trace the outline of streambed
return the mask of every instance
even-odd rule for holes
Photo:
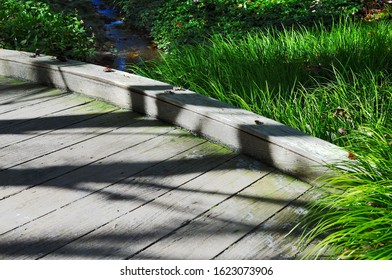
[[[92,3],[104,23],[103,30],[104,36],[110,43],[105,45],[113,47],[109,50],[105,50],[105,55],[98,56],[96,63],[116,69],[121,70],[125,70],[128,64],[140,64],[141,62],[158,58],[159,53],[153,40],[148,35],[146,32],[141,31],[129,28],[122,20],[119,12],[113,7],[102,0],[92,0]]]

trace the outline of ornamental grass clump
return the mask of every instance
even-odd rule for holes
[[[301,224],[306,227],[303,241],[305,245],[318,238],[322,240],[312,249],[306,253],[305,258],[318,258],[323,249],[327,247],[331,258],[345,259],[388,260],[392,259],[392,132],[392,128],[370,124],[373,127],[365,126],[361,127],[350,135],[347,148],[353,159],[331,166],[339,175],[328,180],[323,188],[324,197],[313,202],[309,212]]]
[[[185,87],[197,92],[274,119],[297,129],[339,145],[344,146],[344,140],[340,136],[349,133],[363,123],[380,122],[385,123],[391,105],[392,87],[392,23],[382,22],[372,24],[351,22],[343,20],[328,28],[321,25],[316,28],[293,29],[280,31],[272,29],[268,31],[249,35],[243,39],[224,38],[217,34],[210,43],[176,49],[173,53],[164,54],[162,59],[149,64],[144,68],[133,69],[138,73],[179,86]]]
[[[343,20],[328,27],[321,25],[315,28],[288,29],[279,31],[273,29],[255,34],[251,33],[244,39],[225,38],[218,35],[212,38],[209,44],[179,48],[168,54],[164,54],[162,59],[133,70],[141,74],[192,90],[276,120],[307,133],[326,140],[347,149],[347,161],[331,166],[338,175],[330,180],[321,189],[324,196],[312,204],[309,213],[300,225],[305,229],[302,245],[307,245],[305,258],[375,259],[392,259],[392,126],[392,22],[361,23]],[[328,248],[326,257],[323,248]]]

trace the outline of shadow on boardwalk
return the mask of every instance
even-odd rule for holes
[[[292,259],[299,253],[299,231],[287,235],[306,211],[307,201],[314,196],[311,192],[311,186],[284,174],[258,161],[202,139],[159,121],[112,107],[90,99],[64,93],[36,98],[32,96],[48,93],[38,86],[32,94],[23,94],[29,87],[24,84],[8,85],[4,82],[0,92],[0,104],[9,105],[7,111],[0,111],[0,259],[126,259],[130,258],[143,259]],[[15,96],[6,94],[15,91]]]

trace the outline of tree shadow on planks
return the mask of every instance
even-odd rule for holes
[[[40,205],[46,199],[43,191],[43,199],[34,195],[44,189],[64,188],[67,192],[59,192],[59,196],[64,197],[70,192],[75,192],[79,194],[80,198],[73,197],[79,205],[73,209],[83,208],[84,200],[96,195],[98,203],[90,208],[91,214],[81,219],[81,213],[77,214],[70,212],[68,216],[73,217],[68,228],[64,219],[70,221],[65,211],[72,203],[64,201],[43,213],[38,217],[30,216],[31,221],[0,235],[0,258],[40,258],[53,252],[60,250],[59,256],[66,258],[105,258],[109,255],[113,259],[124,258],[121,248],[142,242],[146,243],[143,248],[155,243],[174,233],[191,222],[195,228],[195,223],[201,223],[196,235],[207,236],[213,236],[215,229],[203,233],[203,228],[209,225],[230,224],[229,229],[225,230],[223,225],[220,234],[224,236],[232,234],[234,226],[237,239],[232,240],[227,246],[256,229],[263,220],[259,220],[255,223],[249,223],[241,218],[239,221],[227,220],[221,217],[214,217],[205,223],[197,219],[206,214],[212,209],[234,195],[243,202],[272,204],[277,205],[282,209],[290,205],[297,207],[305,207],[304,203],[296,200],[296,196],[285,199],[276,199],[272,197],[255,196],[238,193],[224,192],[224,182],[221,190],[211,191],[199,188],[183,188],[190,181],[186,178],[174,185],[156,183],[160,181],[165,181],[165,177],[182,175],[186,172],[191,173],[209,171],[202,167],[210,158],[183,160],[147,163],[121,164],[117,163],[105,166],[87,166],[79,169],[79,174],[91,174],[83,178],[76,176],[77,171],[68,173],[27,190],[23,194],[30,192],[29,203]],[[156,199],[160,197],[169,196],[171,192],[186,193],[182,196],[193,195],[197,201],[197,195],[219,197],[218,202],[205,209],[193,217],[171,224],[172,228],[164,230],[164,223],[154,226],[151,230],[152,236],[145,232],[138,232],[144,223],[149,224],[149,218],[139,220],[139,224],[135,223],[133,217],[128,220],[129,227],[121,233],[121,229],[116,229],[117,220],[146,205],[152,205],[158,209],[171,209],[170,213],[186,213],[190,211],[187,205],[177,205],[177,200],[168,204]],[[95,214],[94,208],[106,207],[112,205],[111,211],[116,213],[110,219],[104,220]],[[131,170],[136,167],[145,170],[121,180],[123,170]],[[224,162],[237,159],[230,156],[222,156],[221,163],[217,163],[213,170],[224,170]],[[53,226],[45,221],[59,211],[63,211],[65,216],[59,218]],[[16,173],[11,177],[18,178],[37,175],[37,170],[30,170],[25,173]],[[268,232],[282,235],[288,232],[287,228],[272,229],[269,227]],[[109,170],[118,170],[118,177],[102,176]],[[126,211],[123,207],[120,211],[114,205],[119,202],[131,205]],[[113,233],[105,234],[95,234],[95,231],[102,227]],[[91,241],[95,244],[92,246],[83,247]],[[53,203],[48,195],[49,200],[44,203],[48,205]],[[100,183],[101,188],[96,188],[96,184],[89,183]],[[90,226],[83,226],[81,230],[78,224],[85,224]],[[16,195],[5,200],[16,198]],[[126,257],[139,257],[131,255]],[[52,190],[52,195],[57,195]],[[118,241],[122,245],[116,245]],[[243,187],[248,188],[250,184]]]
[[[261,173],[265,167],[261,167],[257,171],[246,166],[235,168],[224,163],[236,161],[238,157],[232,154],[222,155],[215,155],[211,154],[199,159],[190,159],[182,158],[178,159],[168,158],[167,160],[102,163],[111,156],[108,156],[85,165],[63,165],[38,168],[33,167],[29,168],[18,167],[0,171],[0,193],[9,188],[14,188],[13,192],[0,199],[8,198],[35,187],[80,192],[82,197],[93,193],[109,201],[130,200],[138,200],[145,201],[140,197],[127,192],[127,188],[135,188],[145,190],[146,193],[158,191],[167,192],[174,190],[186,193],[199,193],[225,197],[233,195],[233,193],[224,189],[224,182],[222,182],[222,189],[218,191],[199,188],[179,188],[189,180],[192,180],[209,172],[213,171],[223,176],[232,171],[236,172],[240,169],[246,170],[250,172]],[[253,203],[257,202],[276,203],[288,203],[293,199],[277,199],[254,195],[235,193],[236,198],[247,200]],[[289,187],[296,180],[283,177],[284,181],[279,181],[282,187]],[[171,181],[167,177],[184,176],[182,180],[174,185],[170,185]],[[252,184],[257,182],[266,176],[271,176],[272,173],[267,173],[256,178]],[[188,153],[184,152],[173,156],[186,157]],[[114,188],[115,184],[127,186],[120,186],[121,192]],[[296,206],[305,206],[306,203],[296,202]],[[276,181],[281,180],[278,176],[284,175],[277,175]]]
[[[163,257],[158,255],[144,254],[149,245],[140,245],[143,244],[152,244],[159,241],[159,233],[168,233],[173,232],[173,228],[162,225],[151,230],[142,232],[133,230],[125,232],[115,232],[98,235],[92,239],[87,236],[83,241],[75,244],[75,237],[64,234],[60,237],[52,239],[46,237],[40,238],[33,237],[4,242],[0,238],[0,246],[1,250],[0,259],[12,260],[15,259],[76,259],[80,260],[99,259],[119,260],[130,259],[170,259],[174,260],[183,259],[204,259],[196,256],[189,258],[180,257],[174,251],[172,255]],[[297,252],[286,248],[282,248],[269,255],[264,256],[264,259],[294,259]],[[268,232],[263,232],[259,229],[260,234],[283,236],[288,232],[278,227],[268,229]],[[201,238],[212,236],[214,232],[206,230],[202,230],[197,233]],[[246,234],[250,229],[244,227],[242,234]],[[260,240],[260,247],[263,243],[268,244],[268,240]],[[210,257],[213,259],[220,254],[219,253]],[[293,239],[300,236],[292,236]],[[281,239],[282,245],[286,245]],[[201,223],[200,227],[206,226]],[[184,251],[188,250],[185,246]],[[229,235],[230,231],[225,233]]]
[[[38,136],[42,130],[45,132],[65,128],[72,130],[72,129],[89,128],[109,128],[111,127],[116,128],[127,119],[135,118],[135,115],[130,112],[122,111],[124,112],[111,112],[117,110],[114,108],[108,111],[85,113],[87,114],[80,114],[64,115],[66,114],[65,110],[73,109],[76,107],[91,106],[90,101],[82,104],[78,104],[71,107],[66,107],[62,110],[54,112],[50,115],[37,116],[36,118],[18,118],[6,120],[0,120],[0,135],[15,134],[28,134],[33,132]],[[99,119],[93,121],[91,120],[100,117],[108,113],[113,113],[112,122],[108,121],[104,122]],[[149,126],[146,121],[146,126]],[[90,120],[89,123],[85,121]],[[154,123],[150,126],[156,125]],[[45,104],[41,105],[45,107]]]
[[[56,166],[52,168],[10,169],[1,172],[2,178],[0,182],[7,188],[7,182],[15,187],[20,179],[20,186],[25,186],[27,181],[31,184],[33,178],[38,178],[37,185],[22,192],[31,205],[44,203],[46,207],[54,203],[50,196],[45,196],[45,189],[50,190],[53,198],[57,196],[64,198],[67,193],[74,192],[80,194],[79,198],[73,197],[73,200],[79,200],[83,204],[83,198],[93,196],[102,197],[103,204],[96,204],[97,208],[104,207],[104,204],[113,204],[120,200],[129,203],[137,201],[139,204],[136,208],[149,203],[162,208],[168,207],[168,205],[156,203],[155,197],[168,194],[173,191],[208,196],[219,196],[221,201],[234,194],[224,191],[224,181],[221,190],[210,191],[194,188],[180,188],[200,173],[205,173],[210,170],[230,172],[231,171],[238,172],[238,169],[244,169],[250,172],[270,171],[270,169],[262,165],[257,165],[255,161],[230,153],[218,154],[202,157],[186,158],[190,155],[195,157],[195,153],[184,151],[184,157],[177,159],[170,159],[160,162],[151,160],[130,163],[118,162],[104,165],[101,161],[85,166]],[[0,243],[9,236],[13,236],[11,242],[7,241],[5,246],[0,245],[0,250],[5,258],[18,258],[23,256],[29,258],[38,258],[42,252],[42,246],[46,247],[54,243],[61,249],[62,239],[71,229],[58,226],[53,226],[45,222],[45,216],[49,217],[56,213],[56,209],[66,209],[71,202],[62,200],[61,204],[55,205],[49,210],[36,217],[29,213],[31,221],[0,235]],[[290,200],[269,199],[261,196],[250,196],[237,193],[236,197],[252,203],[266,203],[281,204],[283,208]],[[97,219],[99,223],[83,232],[75,231],[65,244],[71,243],[112,220],[103,221],[92,212],[89,220]],[[101,245],[101,253],[96,255],[90,250],[84,250],[87,258],[105,257],[108,249]],[[182,176],[188,173],[192,174],[173,185],[168,183],[164,184],[166,178]],[[239,224],[240,233],[246,234],[255,225]],[[190,209],[179,207],[175,205],[170,206],[175,212],[185,212]],[[88,224],[87,220],[81,220],[77,214],[74,218],[74,224]],[[124,239],[131,240],[126,244],[131,245],[133,236],[124,233]],[[30,232],[30,227],[43,228],[42,232]],[[76,252],[72,250],[65,252],[65,256],[75,256]],[[19,193],[4,200],[6,202],[17,198]],[[21,231],[28,234],[23,236],[15,235],[15,231]],[[65,189],[67,192],[60,192],[56,195],[53,189]],[[228,167],[225,163],[236,160],[235,164]],[[182,227],[184,223],[179,223],[172,232]],[[7,253],[10,249],[25,248],[21,251],[12,251]],[[151,193],[155,194],[148,201],[146,196]],[[25,242],[25,237],[38,240]],[[136,195],[132,195],[131,189],[135,189]],[[62,217],[56,223],[63,224]],[[158,226],[154,232],[161,232]],[[115,215],[121,216],[125,213],[121,212]],[[55,177],[58,172],[64,175]],[[43,197],[36,196],[40,191]],[[56,178],[48,180],[52,175]],[[19,214],[22,209],[19,205]],[[50,235],[45,229],[49,229]],[[85,257],[82,253],[79,257]],[[52,236],[58,234],[57,238]],[[109,242],[114,244],[115,240]],[[115,213],[117,209],[112,209]],[[9,243],[14,245],[9,247]],[[248,187],[247,183],[244,187]],[[190,222],[186,220],[182,222]],[[80,250],[76,247],[76,251]]]
[[[243,153],[256,158],[277,168],[284,172],[313,184],[318,177],[327,171],[319,166],[323,164],[324,160],[328,161],[323,153],[331,147],[324,150],[321,143],[311,143],[310,146],[318,146],[318,151],[302,148],[308,144],[300,139],[306,138],[310,141],[309,135],[275,122],[259,125],[263,122],[257,122],[260,116],[254,114],[244,123],[231,122],[232,113],[245,117],[251,114],[225,103],[182,89],[178,90],[168,84],[136,76],[124,75],[120,72],[109,75],[102,73],[102,69],[90,67],[85,63],[74,61],[61,62],[49,59],[35,61],[33,64],[34,70],[29,74],[35,81],[64,88],[68,91],[76,90],[119,104],[140,113],[151,115],[166,122],[177,125],[209,139],[239,150]],[[224,115],[228,112],[230,113],[223,118],[229,121],[223,121],[215,118],[213,114]],[[291,141],[276,142],[277,138],[289,138]],[[96,77],[85,71],[91,68]],[[111,99],[107,92],[112,92],[115,97]],[[79,83],[86,88],[77,87],[78,81],[84,81]]]
[[[147,194],[153,192],[162,191],[159,195],[166,195],[173,191],[212,196],[231,197],[234,193],[229,193],[222,190],[213,192],[191,188],[187,189],[179,188],[183,183],[174,187],[169,184],[151,183],[147,177],[155,177],[163,182],[165,177],[172,177],[195,173],[205,173],[211,170],[218,170],[235,171],[237,168],[225,168],[223,164],[237,157],[232,154],[212,154],[210,158],[206,157],[195,159],[170,160],[162,162],[151,161],[137,161],[132,163],[116,162],[107,164],[97,161],[82,167],[77,165],[60,165],[47,168],[13,168],[0,172],[8,181],[1,181],[5,189],[11,184],[18,191],[13,195],[9,196],[3,200],[8,201],[20,193],[43,188],[71,190],[88,196],[94,194],[100,196],[109,204],[118,201],[137,201],[142,204],[155,204],[162,207],[171,207],[178,212],[185,212],[190,209],[174,206],[159,204],[155,199],[149,200],[142,195],[133,195],[125,192],[111,191],[106,186],[124,182],[126,186],[125,190],[135,182],[138,189],[145,189]],[[27,229],[31,225],[40,225],[41,215],[28,222],[0,235],[0,252],[7,258],[40,258],[67,246],[67,250],[61,254],[72,257],[99,258],[107,256],[108,249],[115,251],[120,249],[113,249],[110,244],[115,244],[116,240],[124,240],[130,247],[139,235],[146,239],[150,235],[155,237],[146,242],[146,248],[166,237],[171,235],[191,222],[198,224],[198,221],[190,220],[183,221],[168,231],[162,224],[148,231],[132,233],[133,231],[122,233],[111,233],[102,235],[104,240],[109,240],[109,245],[103,245],[99,236],[97,239],[98,245],[93,249],[74,246],[73,242],[83,239],[102,225],[112,221],[106,221],[78,235],[72,234],[71,238],[65,238],[67,231],[60,232],[56,235],[57,228],[52,228],[53,234],[48,234],[43,231],[34,236],[33,231],[30,237],[12,238],[13,233],[17,230]],[[301,207],[305,205],[294,198],[290,200],[268,198],[260,196],[249,196],[235,193],[237,197],[250,202],[280,204],[284,208],[290,203]],[[170,112],[171,117],[177,118],[182,112],[182,108],[165,107],[162,102],[157,101],[158,113],[157,117],[167,121],[171,121],[164,115]],[[250,224],[239,222],[238,227],[239,236],[243,237],[253,231],[260,224]],[[41,182],[27,188],[18,190],[18,186],[22,186],[26,183],[17,183],[25,180],[39,177]],[[50,119],[42,122],[33,131],[49,129],[58,129],[51,125]],[[121,173],[125,170],[134,170],[138,170],[135,175],[131,175],[124,179],[124,174],[110,173],[110,171],[117,170]],[[269,143],[265,140],[265,144],[256,147],[268,156],[270,154]],[[57,118],[52,123],[76,122],[70,116]],[[238,135],[240,144],[249,152],[249,142],[245,137]],[[194,131],[201,135],[207,135],[203,124],[199,123]],[[158,167],[165,172],[161,174],[155,169],[154,173],[147,175],[148,170],[152,166]],[[105,185],[100,189],[86,187],[91,182]],[[205,166],[208,160],[217,161],[216,165],[207,170]],[[180,171],[173,168],[173,164],[183,167],[188,166],[188,171]],[[137,253],[124,256],[113,256],[113,258],[122,258],[137,257]],[[197,232],[200,236],[212,234],[212,232],[201,230]],[[63,204],[52,210],[55,214],[58,209],[66,208],[68,204]],[[157,238],[156,232],[165,232],[165,228],[167,233]],[[90,177],[75,176],[76,171]],[[233,221],[220,221],[218,217],[215,222],[237,223]],[[18,133],[25,133],[29,130],[25,127]],[[42,216],[51,216],[53,212],[46,212]],[[144,176],[146,180],[137,172],[147,172]],[[64,177],[72,178],[64,184]],[[80,121],[77,121],[82,127],[87,125]],[[75,223],[84,223],[75,218]],[[232,234],[231,230],[223,233]],[[281,228],[274,230],[279,233]],[[148,255],[153,258],[160,256]],[[196,101],[190,101],[194,106]],[[254,167],[248,166],[250,171]],[[283,138],[288,134],[282,134]],[[147,97],[143,95],[142,100]],[[136,95],[131,95],[132,99]],[[45,223],[40,226],[45,227]],[[204,224],[200,224],[202,229]],[[29,234],[28,230],[24,233]],[[7,240],[8,235],[11,239]]]
[[[344,154],[335,146],[295,129],[274,121],[208,97],[186,90],[182,92],[170,91],[162,92],[160,87],[137,85],[129,87],[131,103],[139,112],[144,113],[150,109],[152,101],[154,105],[154,113],[156,117],[167,122],[172,123],[191,131],[197,135],[229,147],[258,160],[275,167],[285,173],[315,185],[319,185],[318,178],[328,171],[324,164]],[[331,149],[336,153],[331,159]]]
[[[41,84],[32,83],[26,82],[18,84],[12,84],[2,87],[0,81],[0,105],[16,104],[32,98],[39,99],[38,95],[47,91],[48,87]]]
[[[55,229],[43,224],[42,236],[31,234],[25,230],[29,225],[22,227],[25,234],[17,239],[10,240],[9,236],[0,237],[1,259],[118,259],[237,259],[230,255],[225,258],[220,257],[226,250],[240,242],[250,234],[256,235],[258,247],[246,254],[258,256],[246,259],[294,259],[300,250],[299,246],[301,231],[295,231],[288,236],[291,228],[286,225],[277,224],[263,228],[263,224],[269,221],[269,217],[255,224],[222,219],[218,217],[214,217],[207,222],[196,218],[182,223],[160,224],[143,230],[139,229],[140,224],[116,226],[116,220],[90,231],[79,231],[77,236],[72,230],[62,227]],[[188,224],[192,224],[192,229],[198,230],[177,237],[183,243],[188,242],[194,246],[183,245],[179,248],[175,243],[165,242],[170,237],[185,228]],[[208,258],[199,256],[189,248],[196,246],[203,248],[207,251],[212,251]],[[160,241],[165,243],[164,253],[155,253],[149,248],[160,245]],[[221,238],[224,242],[213,243]],[[265,249],[266,253],[260,253],[261,249]],[[178,248],[171,249],[172,244]],[[214,250],[211,250],[210,246],[214,246]],[[272,249],[271,242],[275,243]],[[212,222],[215,227],[210,227]],[[232,231],[235,226],[236,230]]]

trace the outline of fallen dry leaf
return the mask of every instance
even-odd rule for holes
[[[102,70],[105,72],[114,72],[114,70],[113,69],[109,67],[106,67]]]
[[[355,155],[351,153],[351,150],[348,154],[348,158],[353,160],[357,158],[356,157]]]
[[[346,135],[346,131],[342,128],[339,128],[338,131],[342,136]]]

